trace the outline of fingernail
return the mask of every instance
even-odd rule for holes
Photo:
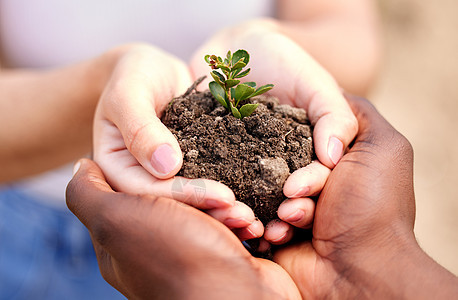
[[[152,156],[151,162],[153,167],[158,174],[162,175],[166,175],[170,173],[174,169],[175,169],[179,161],[178,157],[174,149],[170,145],[166,144],[162,144],[157,147]]]
[[[271,240],[271,242],[275,243],[280,242],[285,239],[286,235],[287,237],[288,232],[286,232],[279,237],[275,239]]]
[[[299,221],[304,218],[305,212],[303,210],[299,209],[293,213],[289,215],[289,216],[285,218],[285,221],[294,223]]]
[[[258,237],[249,227],[248,225],[246,228],[245,226],[246,230],[250,236],[247,238],[250,239]]]
[[[310,191],[310,187],[306,186],[307,187],[303,187],[297,190],[293,195],[287,197],[292,198],[297,198],[301,197],[306,196],[308,195]]]
[[[77,173],[81,166],[81,161],[79,161],[74,165],[73,170],[73,176]]]
[[[207,199],[206,201],[205,199],[206,205],[210,208],[224,208],[231,207],[232,205],[232,203],[224,200],[222,199],[218,200],[214,199]]]
[[[244,227],[249,225],[253,223],[243,218],[228,218],[224,220],[223,223],[230,228],[235,228]]]
[[[329,140],[328,147],[328,155],[331,160],[334,164],[335,165],[338,163],[341,158],[343,154],[343,144],[340,140],[335,137],[331,137]]]
[[[266,240],[262,239],[259,241],[259,245],[257,251],[260,252],[265,252],[269,250],[271,245]]]

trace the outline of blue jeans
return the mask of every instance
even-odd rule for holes
[[[122,295],[109,285],[102,277],[99,270],[94,250],[87,230],[71,212],[67,210],[46,206],[37,199],[31,199],[12,187],[0,187],[0,300],[9,299],[126,299]]]

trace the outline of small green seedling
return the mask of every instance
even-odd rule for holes
[[[205,60],[212,69],[211,75],[215,81],[209,82],[209,88],[214,97],[227,109],[231,112],[233,116],[239,119],[251,115],[259,104],[246,104],[238,108],[240,102],[247,99],[264,93],[273,88],[273,84],[269,84],[256,88],[256,82],[250,82],[240,83],[239,79],[248,75],[250,68],[243,70],[248,64],[250,57],[247,51],[243,50],[239,50],[232,54],[231,51],[228,51],[225,59],[215,55],[206,55]],[[221,72],[216,71],[220,68]]]

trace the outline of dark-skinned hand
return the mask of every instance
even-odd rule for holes
[[[416,299],[450,299],[452,294],[458,295],[458,287],[456,278],[429,258],[421,249],[417,243],[413,232],[415,217],[415,201],[413,185],[413,150],[408,140],[393,128],[376,110],[368,101],[357,97],[347,97],[358,120],[359,130],[355,142],[332,172],[317,202],[313,227],[313,240],[298,245],[288,247],[276,253],[275,260],[288,271],[295,281],[301,292],[302,298],[389,299],[411,298]]]
[[[224,225],[197,209],[171,199],[137,196],[114,192],[95,163],[89,160],[81,160],[79,168],[67,190],[67,205],[88,228],[93,240],[102,274],[107,281],[129,298],[136,299],[195,299],[271,299],[322,298],[429,298],[453,298],[457,293],[458,279],[436,263],[423,252],[416,242],[413,230],[415,211],[413,187],[413,153],[409,142],[381,117],[368,101],[352,97],[349,101],[359,122],[359,132],[355,141],[331,174],[318,200],[313,227],[314,240],[286,247],[276,253],[274,259],[278,264],[251,256],[232,232]]]
[[[172,199],[147,196],[138,196],[115,192],[107,183],[99,167],[92,160],[84,159],[79,161],[79,168],[67,189],[67,204],[70,209],[89,230],[95,249],[101,272],[105,280],[130,299],[235,299],[300,299],[299,291],[286,271],[271,261],[255,258],[245,249],[236,235],[220,222],[200,210]]]

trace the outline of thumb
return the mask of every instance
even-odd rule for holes
[[[303,299],[310,299],[315,297],[314,292],[319,284],[324,284],[316,282],[317,276],[316,277],[317,268],[321,267],[321,261],[317,255],[311,243],[312,242],[303,242],[303,243],[292,245],[277,251],[274,255],[274,261],[282,267],[291,276],[300,292]],[[330,281],[331,285],[334,281]]]
[[[124,83],[111,89],[108,97],[119,105],[107,107],[107,117],[112,120],[122,136],[125,146],[141,165],[151,174],[157,178],[162,179],[171,177],[178,172],[182,164],[182,156],[180,147],[175,137],[161,121],[159,115],[170,100],[181,93],[185,84],[190,83],[190,76],[186,68],[180,72],[181,63],[176,62],[169,67],[169,72],[164,74],[152,73],[148,78],[137,78],[136,74],[122,79]],[[102,145],[113,147],[106,152],[115,151],[117,147],[111,139],[112,135],[108,135],[99,138]],[[102,142],[106,136],[107,144]],[[104,132],[101,127],[100,132]]]
[[[182,157],[179,145],[172,133],[162,124],[159,117],[162,111],[169,101],[186,90],[191,84],[191,77],[186,65],[176,58],[158,49],[153,48],[141,49],[126,57],[118,63],[117,67],[101,99],[94,128],[95,149],[105,148],[104,150],[95,152],[115,152],[126,148],[147,171],[157,178],[163,179],[171,177],[176,174],[181,167]],[[121,133],[123,143],[119,142],[119,137],[114,130],[111,135],[100,134],[103,132],[107,133],[106,127],[112,127]]]
[[[140,123],[136,123],[137,127],[131,127],[126,134],[124,140],[129,151],[147,171],[157,178],[162,179],[171,177],[179,171],[182,165],[182,156],[180,147],[175,137],[152,111],[149,116],[143,120],[137,116],[136,120]],[[137,115],[139,117],[140,111]]]
[[[314,124],[314,131],[313,133],[315,149],[318,159],[329,168],[333,168],[339,161],[344,154],[345,150],[354,138],[358,130],[358,122],[352,111],[342,95],[338,93],[334,93],[324,94],[318,93],[311,99],[309,114],[312,124]],[[321,106],[316,109],[315,104]]]

